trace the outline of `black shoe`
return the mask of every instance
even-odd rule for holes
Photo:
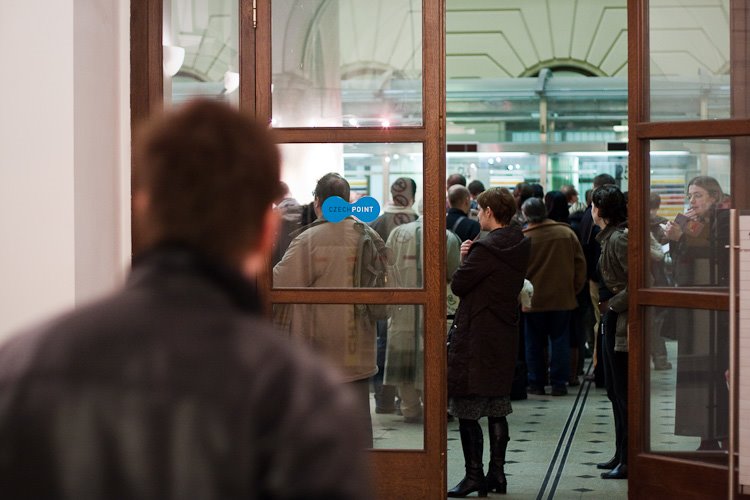
[[[539,387],[529,386],[527,390],[527,393],[533,395],[546,395],[546,393],[544,387]]]
[[[608,470],[614,469],[619,463],[619,458],[615,454],[609,461],[601,463],[598,463],[596,466],[597,469]]]
[[[551,395],[554,396],[563,396],[568,394],[567,388],[564,386],[553,386],[551,390]]]
[[[477,492],[477,497],[487,497],[488,492],[486,479],[482,475],[481,479],[472,479],[467,476],[457,485],[452,489],[447,492],[447,497],[454,497],[463,498],[474,492]]]
[[[395,406],[393,407],[386,407],[376,406],[375,409],[375,413],[378,414],[392,414],[396,412],[396,410]]]
[[[601,479],[627,479],[628,475],[627,470],[627,464],[620,464],[610,471],[601,473]]]

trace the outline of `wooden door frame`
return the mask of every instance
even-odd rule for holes
[[[444,272],[425,273],[424,289],[408,290],[314,290],[272,289],[269,278],[262,279],[260,288],[271,303],[382,303],[423,305],[425,313],[425,418],[424,450],[372,450],[371,455],[377,493],[380,498],[440,498],[445,496],[447,461],[445,311],[445,293]],[[443,0],[422,0],[423,94],[423,125],[419,127],[367,128],[286,128],[274,130],[279,143],[356,142],[414,142],[423,144],[424,172],[424,269],[445,269],[445,251],[445,8]],[[133,132],[148,117],[161,111],[163,102],[162,41],[163,0],[131,2],[131,120]],[[255,13],[250,0],[240,0],[240,108],[269,121],[271,114],[271,0],[257,0]],[[138,242],[133,240],[134,250],[138,248]]]
[[[629,151],[629,224],[631,228],[629,252],[629,287],[631,291],[629,301],[630,352],[629,363],[629,475],[633,479],[629,484],[629,498],[725,498],[728,492],[728,466],[690,460],[688,456],[670,456],[649,452],[649,404],[648,375],[650,371],[649,349],[643,335],[646,307],[674,307],[723,310],[729,310],[729,296],[727,292],[646,288],[646,268],[644,259],[649,243],[649,141],[662,139],[709,138],[735,138],[744,146],[750,133],[750,119],[741,118],[672,122],[651,122],[649,109],[650,85],[649,61],[649,0],[628,0]],[[748,101],[750,94],[747,90],[749,60],[746,43],[738,37],[748,28],[748,8],[736,0],[731,0],[732,10],[730,33],[732,107],[734,116],[750,116]],[[732,143],[731,191],[735,208],[748,208],[748,173],[735,162],[739,155]]]

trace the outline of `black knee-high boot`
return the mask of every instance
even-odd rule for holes
[[[507,483],[504,468],[507,445],[509,441],[509,434],[508,423],[506,417],[489,417],[489,438],[491,455],[488,472],[486,478],[488,490],[504,494],[507,492]]]
[[[487,483],[484,475],[482,462],[483,448],[483,437],[481,427],[477,420],[465,419],[459,419],[459,429],[462,447],[465,460],[466,475],[462,481],[452,489],[448,491],[447,497],[464,497],[476,491],[479,497],[487,497]]]

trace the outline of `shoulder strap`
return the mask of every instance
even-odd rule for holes
[[[463,220],[467,217],[462,215],[456,220],[451,229],[451,231],[455,233],[458,227]]]

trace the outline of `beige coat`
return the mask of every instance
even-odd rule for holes
[[[393,305],[390,309],[387,334],[387,345],[385,366],[384,383],[388,385],[411,383],[420,390],[423,386],[423,366],[424,341],[423,337],[424,319],[421,306],[411,305]],[[422,288],[424,272],[423,261],[423,220],[421,216],[417,221],[398,226],[391,233],[386,243],[393,253],[394,263],[390,275],[391,286],[406,288]],[[446,253],[447,266],[446,283],[460,265],[460,239],[452,232],[446,231],[447,244]]]
[[[557,311],[573,310],[577,307],[576,295],[584,286],[586,278],[586,263],[580,243],[576,235],[569,225],[550,220],[546,220],[540,224],[524,229],[525,236],[531,240],[531,253],[526,276],[533,285],[534,291],[530,312]]]
[[[310,344],[341,371],[345,382],[366,379],[377,373],[375,353],[376,327],[364,311],[352,304],[279,304],[274,307],[274,319],[277,326]],[[360,234],[354,227],[355,219],[349,217],[337,224],[319,220],[309,226],[292,241],[283,258],[273,269],[273,286],[280,288],[352,288],[354,283],[353,274]],[[373,230],[373,238],[379,238]]]

